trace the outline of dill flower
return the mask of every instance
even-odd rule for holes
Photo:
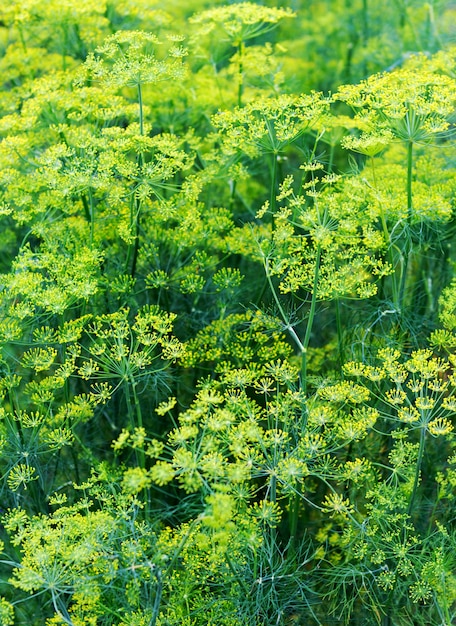
[[[125,472],[123,476],[122,483],[122,487],[125,492],[132,495],[140,493],[144,489],[148,488],[151,483],[151,478],[149,474],[145,469],[138,467],[128,468]]]
[[[26,489],[29,482],[39,479],[35,467],[29,465],[24,463],[19,463],[13,467],[10,471],[8,475],[7,482],[9,488],[13,491],[17,491],[21,487]]]
[[[155,410],[155,411],[159,416],[163,416],[170,411],[175,407],[177,403],[177,399],[175,397],[171,397],[167,399],[169,400],[164,401],[157,406]]]
[[[449,411],[454,412],[456,413],[456,397],[454,396],[448,396],[443,399],[442,404],[442,408],[444,408]]]
[[[335,96],[354,108],[358,113],[359,122],[365,126],[366,133],[376,137],[392,135],[402,140],[417,143],[427,142],[432,136],[444,133],[449,129],[448,117],[453,113],[456,99],[456,82],[453,78],[434,72],[428,68],[424,59],[421,68],[411,69],[405,67],[392,72],[374,75],[356,85],[347,85],[340,88]]]
[[[221,28],[235,45],[265,33],[274,28],[281,19],[295,17],[294,12],[288,8],[271,8],[255,4],[251,2],[242,2],[232,6],[223,6],[212,8],[196,14],[189,19],[191,23],[199,26],[198,35],[210,33],[216,27]]]
[[[323,512],[329,513],[331,517],[335,516],[339,516],[346,517],[354,512],[353,506],[348,499],[344,499],[342,495],[335,493],[330,494],[326,495],[322,508]]]
[[[435,405],[435,400],[433,397],[427,396],[423,396],[421,397],[417,397],[415,401],[415,407],[421,411],[428,411],[432,409]]]
[[[0,598],[0,623],[4,626],[13,626],[15,622],[14,609],[13,605],[8,602],[5,598]]]
[[[259,522],[264,524],[271,528],[275,528],[279,523],[282,515],[282,511],[280,506],[276,502],[272,502],[268,500],[262,500],[259,502],[255,502],[253,507],[252,512],[254,516]]]
[[[171,463],[162,460],[158,460],[152,467],[149,471],[150,477],[153,483],[157,484],[159,486],[163,486],[167,484],[173,480],[176,474],[176,472]]]
[[[406,400],[407,396],[405,392],[403,390],[399,389],[394,389],[392,390],[388,390],[385,394],[386,399],[387,397],[388,402],[394,405],[403,405]]]
[[[428,423],[427,427],[429,432],[434,436],[439,436],[446,435],[452,432],[454,429],[453,425],[449,419],[442,417],[440,417],[435,419]]]
[[[400,409],[398,412],[398,416],[399,420],[405,423],[411,423],[416,422],[420,419],[420,415],[418,411],[415,407],[411,406],[409,407]]]

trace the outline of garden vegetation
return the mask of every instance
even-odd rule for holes
[[[0,626],[450,626],[456,623],[456,203],[456,154],[454,135],[456,95],[456,5],[440,0],[310,0],[224,3],[200,0],[8,0],[0,6],[0,482],[1,497]]]

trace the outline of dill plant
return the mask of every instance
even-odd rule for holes
[[[1,7],[0,172],[1,267],[0,310],[0,491],[2,495],[1,624],[159,626],[171,625],[258,626],[299,624],[448,625],[455,620],[454,441],[455,289],[453,277],[454,201],[454,50],[448,43],[451,6],[414,2],[293,2],[293,10],[247,2],[212,6],[193,0],[185,9],[171,1],[164,11],[141,1],[43,3],[29,0]]]
[[[222,33],[222,41],[226,41],[227,46],[235,48],[236,54],[229,59],[231,63],[235,63],[237,70],[237,103],[239,107],[243,104],[245,73],[245,61],[246,43],[253,39],[259,38],[275,28],[280,21],[294,16],[292,9],[262,7],[250,2],[241,2],[234,7],[228,6],[218,7],[201,12],[192,17],[190,21],[198,26],[194,38],[212,34],[218,35],[217,31]],[[213,55],[214,39],[206,47],[204,52],[210,51]],[[226,60],[222,59],[214,59],[212,63]]]
[[[403,222],[401,240],[393,245],[400,257],[392,260],[398,277],[393,282],[393,304],[400,314],[404,304],[408,269],[411,259],[411,227],[417,212],[414,206],[414,149],[416,145],[431,143],[433,139],[446,133],[450,125],[448,118],[454,110],[454,79],[444,74],[433,72],[428,73],[424,60],[419,71],[399,70],[391,74],[370,77],[366,82],[356,87],[348,86],[340,89],[337,97],[348,103],[359,112],[358,117],[364,134],[355,139],[349,137],[344,141],[345,146],[366,154],[372,158],[389,142],[396,140],[401,142],[405,146],[406,187],[404,191],[404,211],[398,218]],[[390,230],[398,230],[397,225],[388,226],[384,215],[381,215],[385,239],[391,249]]]

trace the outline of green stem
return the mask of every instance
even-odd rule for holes
[[[301,433],[304,434],[307,424],[308,415],[306,399],[307,389],[307,353],[316,311],[317,291],[320,274],[321,252],[321,247],[319,244],[316,251],[315,268],[311,301],[305,336],[301,346],[301,361],[300,384],[304,397],[302,408],[302,416]],[[290,535],[290,549],[294,552],[296,543],[300,502],[300,494],[297,492],[290,507],[290,519],[289,523]]]
[[[67,65],[66,61],[68,46],[68,28],[67,24],[63,24],[62,28],[63,32],[63,40],[62,61],[62,69],[64,73],[67,69]]]
[[[336,297],[335,304],[335,308],[336,322],[338,342],[339,362],[340,367],[341,371],[343,366],[345,362],[345,351],[344,347],[343,334],[341,314],[340,299]]]
[[[391,237],[388,228],[383,207],[380,208],[380,220],[386,246],[387,246],[387,257],[390,264],[394,271],[392,275],[392,295],[395,308],[399,310],[399,295],[395,269],[396,267],[396,262],[393,251],[393,247],[391,244]],[[373,181],[373,187],[376,192],[377,189],[377,182],[374,156],[370,157]]]
[[[142,428],[143,426],[142,414],[140,405],[138,397],[136,391],[136,382],[135,382],[133,377],[131,377],[131,386],[133,394],[133,398],[135,406],[136,418],[136,424],[138,428]]]
[[[408,224],[410,226],[413,212],[412,182],[413,166],[413,141],[409,139],[407,146],[407,206],[408,210],[407,213],[407,218]]]
[[[93,198],[90,187],[87,192],[88,200],[86,195],[82,195],[81,198],[82,204],[84,209],[84,213],[88,223],[89,223],[90,233],[89,238],[90,236],[90,245],[93,246],[94,228],[94,211]]]
[[[302,345],[301,370],[301,389],[304,395],[306,395],[307,389],[307,353],[311,335],[316,309],[317,295],[317,291],[320,273],[321,251],[321,245],[317,246],[315,261],[315,268],[310,307],[305,336]]]
[[[94,235],[95,217],[95,212],[92,191],[92,190],[89,186],[88,193],[89,202],[90,220],[90,246],[93,246]]]
[[[276,503],[277,497],[277,478],[275,474],[271,474],[270,489],[270,495],[269,499],[271,503]],[[276,461],[274,458],[274,468],[276,465]]]
[[[331,174],[333,170],[335,151],[335,144],[331,142],[329,150],[329,155],[327,169],[328,174]]]
[[[227,551],[225,554],[226,561],[230,570],[243,591],[248,596],[250,592],[248,588],[245,583],[236,571],[230,558]]]
[[[297,533],[301,496],[298,492],[291,496],[290,497],[289,503],[290,509],[289,529],[290,537],[290,542],[289,544],[290,554],[294,554],[296,550],[297,538]]]
[[[18,25],[19,38],[24,52],[26,53],[27,51],[27,47],[24,35],[24,32],[22,27]]]
[[[139,117],[140,135],[143,136],[144,134],[144,117],[143,106],[142,87],[141,83],[138,83],[137,88],[138,86],[138,97],[139,113]],[[140,158],[142,155],[142,153],[140,153]]]
[[[22,427],[21,421],[19,418],[15,419],[15,416],[20,416],[20,403],[21,402],[17,401],[16,395],[11,388],[8,391],[8,396],[10,405],[11,417],[7,413],[5,419],[5,423],[12,433],[16,433],[21,446],[23,448],[25,444],[24,433]]]
[[[412,491],[407,512],[408,516],[412,515],[416,498],[421,471],[421,468],[424,455],[425,440],[426,434],[426,428],[423,426],[420,433],[420,438],[418,454],[416,464],[413,488]]]
[[[130,273],[131,277],[135,277],[139,250],[140,221],[141,215],[141,200],[134,194],[131,202],[130,225],[134,232],[134,243],[128,247],[126,266],[126,271],[128,271],[128,266],[131,258],[132,259]],[[143,102],[142,87],[141,83],[137,83],[138,95],[139,117],[140,136],[144,136],[144,119]],[[140,176],[144,163],[144,152],[139,152],[137,156],[137,161]]]
[[[427,49],[434,52],[442,48],[443,45],[439,34],[437,25],[435,17],[434,8],[430,2],[427,5],[428,10],[427,29]]]
[[[277,203],[277,180],[278,166],[277,153],[273,151],[272,155],[271,172],[270,197],[269,203],[270,205],[272,230],[271,231],[271,236],[273,236],[275,223],[275,215]]]
[[[277,192],[277,183],[278,161],[278,155],[275,151],[272,153],[271,176],[270,199],[270,209],[273,216],[274,217],[277,201],[276,202]]]
[[[243,61],[244,43],[241,41],[238,46],[239,63],[238,66],[238,105],[240,109],[242,106],[242,101],[244,89]]]
[[[363,47],[367,47],[368,40],[370,35],[369,28],[369,19],[368,4],[368,0],[363,0],[362,11],[362,27]]]
[[[129,376],[128,381],[125,386],[128,418],[129,418],[129,424],[132,429],[138,428],[142,428],[143,426],[142,414],[140,405],[136,391],[136,383],[133,376]],[[144,468],[145,466],[145,457],[144,449],[134,449],[139,467]],[[132,400],[131,396],[132,394],[134,407],[132,405]]]
[[[288,331],[293,339],[296,343],[301,353],[303,352],[304,346],[300,340],[300,339],[293,327],[292,327],[286,314],[282,306],[272,281],[271,275],[270,275],[268,259],[266,258],[264,262],[265,274],[272,294],[281,316],[285,324],[285,327]]]
[[[134,216],[133,220],[135,225],[135,237],[133,247],[132,261],[130,274],[133,279],[136,273],[136,268],[138,259],[139,249],[140,222],[141,205],[141,201],[139,199],[135,199],[134,205],[135,207]],[[131,255],[129,253],[128,257]]]
[[[156,591],[153,606],[153,613],[150,621],[148,626],[155,626],[159,615],[160,606],[162,598],[163,592],[163,584],[161,570],[159,569],[154,569],[155,576],[156,580]]]
[[[411,224],[413,213],[413,188],[412,184],[413,166],[413,141],[409,140],[407,144],[407,226],[406,239],[403,248],[403,256],[401,276],[400,280],[399,299],[399,309],[401,312],[404,302],[406,278],[411,252],[411,247],[409,237]]]

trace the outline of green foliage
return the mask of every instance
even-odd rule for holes
[[[450,2],[295,1],[287,8],[253,2],[167,2],[165,11],[144,0],[42,2],[29,0],[6,2],[0,9],[0,471],[1,514],[0,625],[9,626],[298,626],[448,626],[456,620],[455,435],[456,396],[455,159],[456,52],[451,31],[454,8]]]

